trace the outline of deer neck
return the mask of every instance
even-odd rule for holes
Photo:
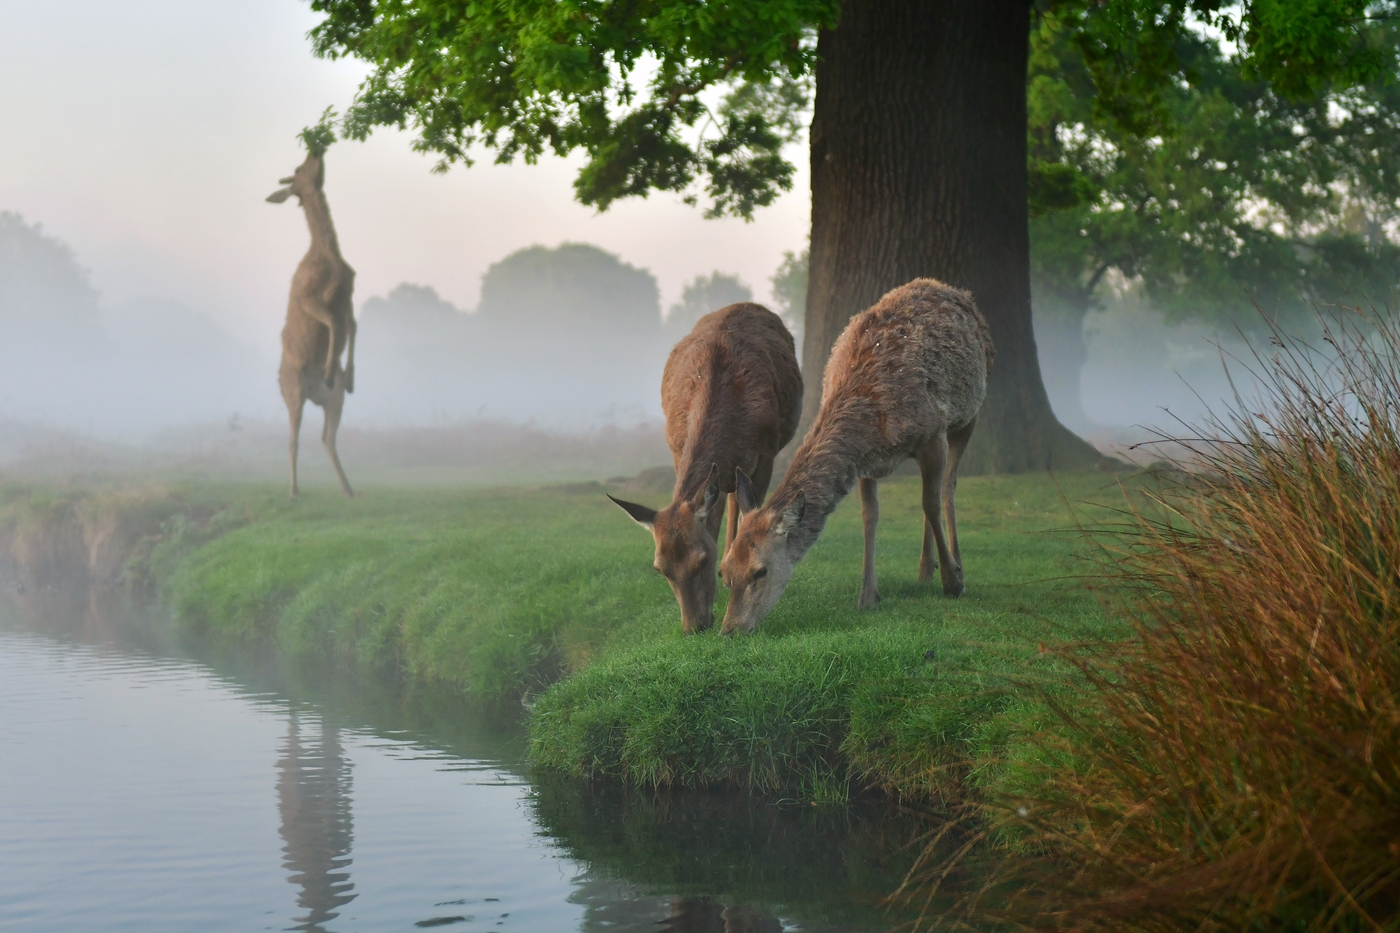
[[[721,486],[734,481],[735,455],[731,445],[725,445],[724,440],[733,434],[739,414],[735,400],[726,396],[727,383],[722,377],[720,360],[713,354],[710,363],[701,369],[701,380],[694,390],[694,402],[688,416],[688,430],[682,462],[678,465],[676,486],[673,492],[673,501],[695,501],[702,497],[710,472],[715,465],[719,466]]]
[[[799,560],[820,536],[827,519],[856,484],[861,464],[869,447],[864,436],[870,430],[868,420],[855,415],[830,417],[825,411],[820,413],[793,458],[781,482],[764,507],[779,515],[800,498],[805,500],[804,517],[799,526],[788,533],[789,551]]]
[[[338,242],[326,199],[323,191],[318,190],[302,198],[302,205],[310,233],[313,251],[323,251],[336,257],[340,256]]]

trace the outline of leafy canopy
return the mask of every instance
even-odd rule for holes
[[[611,3],[606,0],[418,0],[412,3],[363,0],[312,0],[313,9],[327,16],[311,33],[316,53],[328,57],[355,56],[375,66],[346,115],[346,134],[360,140],[378,125],[415,129],[418,150],[441,155],[440,169],[458,161],[470,164],[469,150],[478,144],[496,150],[498,162],[582,150],[589,156],[575,183],[579,201],[604,209],[617,199],[655,190],[685,192],[702,177],[711,216],[729,212],[746,218],[792,185],[793,167],[779,152],[796,134],[815,60],[815,28],[835,22],[838,0],[773,0],[721,3],[662,0]],[[728,92],[712,106],[704,95],[713,88]]]
[[[346,135],[360,140],[380,125],[414,130],[417,150],[440,155],[439,169],[470,161],[473,147],[492,149],[500,162],[581,151],[587,156],[574,184],[579,201],[604,209],[620,198],[670,190],[694,203],[703,191],[709,216],[731,214],[747,218],[792,186],[794,169],[781,150],[799,135],[814,78],[817,30],[839,22],[840,0],[311,0],[324,19],[310,33],[317,55],[359,58],[374,67],[344,118]],[[1038,28],[1058,31],[1038,38],[1042,69],[1032,75],[1032,121],[1036,120],[1035,80],[1042,77],[1038,146],[1032,158],[1033,208],[1064,225],[1063,250],[1080,290],[1103,263],[1162,282],[1187,275],[1217,284],[1248,266],[1277,269],[1294,247],[1289,240],[1234,221],[1260,198],[1300,230],[1317,192],[1346,176],[1294,142],[1275,158],[1292,125],[1303,126],[1309,146],[1333,101],[1345,106],[1347,89],[1376,87],[1396,73],[1395,0],[1041,0],[1032,6]],[[1360,94],[1353,142],[1393,107]],[[1115,205],[1136,205],[1149,188],[1158,192],[1140,224]],[[1104,216],[1094,223],[1123,229],[1089,234],[1084,217],[1096,205]],[[1161,197],[1167,173],[1184,168],[1177,196]],[[1139,244],[1133,249],[1084,249],[1094,238]],[[1223,222],[1190,228],[1206,207],[1222,210]],[[1202,29],[1230,44],[1209,50]],[[1284,193],[1291,184],[1303,200]]]
[[[1347,293],[1383,302],[1400,279],[1400,249],[1388,233],[1400,217],[1400,89],[1393,80],[1395,24],[1383,18],[1357,20],[1346,30],[1334,23],[1307,44],[1295,31],[1321,13],[1305,2],[1288,4],[1296,19],[1277,24],[1259,56],[1239,62],[1207,28],[1175,25],[1163,36],[1145,21],[1132,24],[1159,68],[1170,69],[1171,80],[1147,83],[1106,52],[1105,28],[1131,30],[1087,6],[1064,5],[1039,15],[1033,33],[1028,93],[1033,261],[1039,306],[1083,313],[1106,273],[1114,271],[1139,284],[1156,307],[1172,316],[1220,316],[1258,304],[1269,313],[1303,311],[1313,302],[1347,301]],[[1249,18],[1279,18],[1275,7],[1257,3],[1223,33],[1237,38],[1254,27]],[[1321,43],[1329,51],[1331,70],[1284,67]],[[1137,103],[1128,113],[1114,109],[1125,100]],[[1119,87],[1118,97],[1104,96],[1103,86]],[[1346,4],[1328,3],[1326,11],[1344,10]]]

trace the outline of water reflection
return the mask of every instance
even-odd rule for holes
[[[277,790],[284,867],[289,873],[288,882],[301,887],[296,904],[308,913],[292,919],[295,925],[287,929],[325,933],[324,924],[340,915],[338,909],[356,898],[348,869],[352,862],[351,766],[344,756],[337,728],[318,716],[319,736],[303,738],[302,714],[293,709],[288,718],[288,734],[279,752]]]
[[[727,906],[705,897],[677,897],[672,900],[670,916],[659,922],[657,928],[668,933],[783,933],[783,925],[780,920],[749,905],[737,905]]]
[[[903,920],[878,904],[905,873],[924,825],[877,801],[845,807],[789,807],[739,794],[655,794],[530,774],[516,710],[502,719],[424,687],[290,665],[236,648],[187,638],[121,601],[84,597],[0,608],[0,819],[0,929],[19,919],[36,931],[96,928],[126,931],[286,929],[323,932],[441,926],[455,930],[709,933],[825,933],[886,930]],[[5,639],[16,628],[43,633],[44,643]],[[96,757],[87,769],[60,758],[69,752]],[[276,811],[266,792],[274,782]],[[24,798],[25,810],[4,803]]]

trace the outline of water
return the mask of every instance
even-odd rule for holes
[[[919,827],[885,807],[805,808],[723,794],[646,794],[555,779],[530,780],[519,724],[484,717],[444,697],[274,666],[182,643],[156,626],[80,600],[52,605],[0,608],[0,929],[31,931],[395,930],[508,931],[671,931],[681,933],[884,930],[898,920],[873,905],[897,884]]]

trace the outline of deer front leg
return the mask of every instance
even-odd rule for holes
[[[330,388],[333,382],[333,372],[337,338],[335,317],[325,305],[313,298],[303,298],[298,305],[299,309],[313,319],[327,328],[329,332],[328,348],[324,371],[325,387]]]
[[[875,566],[876,528],[879,517],[879,509],[877,491],[877,481],[873,479],[861,478],[859,484],[864,534],[863,579],[857,608],[866,609],[876,608],[880,600],[877,586]]]
[[[357,330],[357,323],[352,314],[347,320],[347,363],[345,371],[345,389],[347,393],[354,393],[354,355]]]

